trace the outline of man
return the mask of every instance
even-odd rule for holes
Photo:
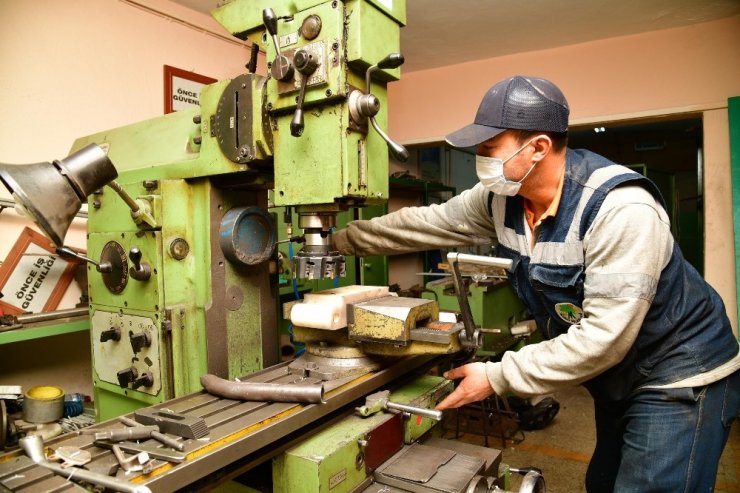
[[[712,491],[719,459],[740,404],[740,359],[737,342],[719,296],[684,259],[671,234],[664,203],[655,185],[644,177],[591,152],[566,148],[569,107],[561,91],[548,80],[518,76],[496,83],[483,98],[473,123],[447,136],[447,142],[456,147],[477,146],[476,169],[480,183],[442,205],[405,209],[368,221],[356,221],[334,235],[334,244],[342,254],[369,255],[402,253],[417,250],[497,242],[497,255],[514,261],[508,278],[547,340],[504,354],[500,363],[470,363],[445,373],[447,379],[462,379],[455,391],[439,404],[438,409],[457,407],[496,394],[541,395],[583,383],[594,397],[597,441],[586,479],[587,491]]]

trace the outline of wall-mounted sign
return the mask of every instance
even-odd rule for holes
[[[202,88],[217,81],[212,78],[192,72],[165,65],[164,68],[164,109],[165,113],[169,113],[180,110],[199,105],[199,98]]]
[[[5,260],[0,267],[0,290],[3,295],[0,307],[7,314],[37,313],[51,311],[55,309],[74,277],[74,271],[79,261],[58,256],[50,240],[41,234],[26,227],[21,234]]]

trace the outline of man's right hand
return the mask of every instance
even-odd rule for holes
[[[495,393],[490,383],[486,374],[485,363],[481,362],[474,362],[445,372],[443,376],[450,380],[462,379],[457,388],[435,407],[438,410],[442,410],[460,407],[469,403],[479,401]]]

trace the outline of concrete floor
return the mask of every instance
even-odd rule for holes
[[[595,441],[592,400],[584,388],[579,387],[553,396],[560,404],[560,411],[552,422],[543,430],[524,432],[524,440],[517,444],[509,442],[503,452],[503,462],[513,467],[535,466],[543,470],[548,493],[565,493],[584,492],[583,480]],[[740,493],[740,424],[736,420],[721,460],[716,485],[716,493]],[[462,434],[459,440],[484,446],[484,437],[474,434]],[[489,447],[501,448],[501,439],[489,438]],[[515,477],[512,490],[517,491],[520,482]],[[454,432],[447,432],[447,437],[451,438]]]

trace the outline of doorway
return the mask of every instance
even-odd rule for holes
[[[686,259],[703,275],[704,266],[703,229],[703,191],[702,174],[703,170],[702,151],[703,131],[701,115],[682,115],[655,120],[641,120],[613,123],[591,124],[587,126],[575,126],[570,128],[568,146],[575,149],[584,148],[597,153],[617,163],[625,165],[645,175],[657,185],[666,201],[672,232]]]

